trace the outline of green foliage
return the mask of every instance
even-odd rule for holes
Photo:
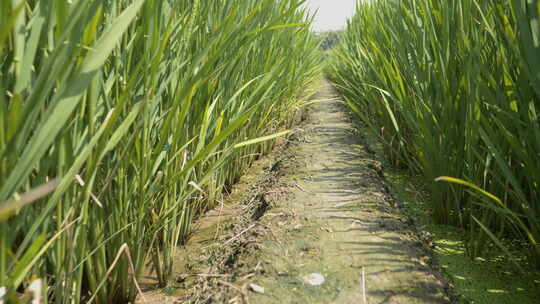
[[[342,31],[324,31],[326,32],[321,32],[316,34],[317,37],[320,41],[320,48],[323,52],[324,51],[330,50],[339,45],[340,39],[341,34],[342,36]]]
[[[539,1],[483,0],[421,0],[382,0],[361,3],[333,57],[329,73],[353,110],[378,133],[393,164],[424,174],[431,191],[431,213],[437,223],[456,225],[470,231],[469,253],[479,255],[491,241],[511,237],[523,240],[532,262],[540,267],[540,161],[540,128],[537,111],[540,106],[540,48]],[[438,176],[457,176],[478,191],[471,191],[461,186],[434,182]]]
[[[25,289],[35,277],[44,279],[44,295],[53,303],[78,303],[90,300],[99,303],[130,302],[137,296],[136,282],[150,262],[161,284],[166,284],[169,279],[177,245],[188,235],[193,216],[216,203],[225,186],[235,182],[244,169],[259,155],[271,147],[271,140],[287,127],[302,90],[319,72],[319,60],[316,41],[309,32],[310,16],[301,8],[302,0],[259,1],[247,0],[190,1],[186,0],[89,0],[58,1],[48,0],[0,0],[0,287],[6,287],[10,299],[17,299],[16,291]]]

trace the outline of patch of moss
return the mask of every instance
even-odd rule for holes
[[[421,227],[421,229],[430,233],[435,256],[441,267],[445,276],[458,296],[458,303],[499,304],[516,304],[540,303],[540,273],[532,271],[524,274],[518,272],[515,266],[505,256],[479,257],[473,259],[466,253],[464,233],[455,227],[431,224],[426,202],[420,192],[411,181],[411,177],[402,172],[388,170],[385,174],[387,180],[393,193],[402,203],[409,213]]]
[[[540,284],[535,283],[540,277],[540,273],[532,271],[524,274],[519,273],[511,263],[504,256],[484,257],[479,257],[472,259],[466,254],[464,240],[459,230],[449,227],[432,225],[427,228],[434,236],[435,253],[448,278],[461,297],[460,303],[488,303],[492,304],[513,303],[540,303]]]

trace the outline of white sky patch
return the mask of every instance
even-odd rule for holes
[[[350,18],[354,15],[357,0],[306,0],[306,6],[313,12],[318,11],[317,15],[315,18],[313,26],[313,30],[318,31],[337,30],[344,29],[346,25],[346,20]]]

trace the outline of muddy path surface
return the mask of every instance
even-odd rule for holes
[[[183,269],[188,274],[180,275],[177,280],[187,290],[178,303],[427,303],[450,303],[447,286],[438,273],[432,270],[430,253],[419,239],[410,220],[401,210],[385,186],[381,163],[369,147],[343,104],[338,100],[331,85],[324,78],[315,99],[328,101],[313,104],[307,114],[307,119],[301,126],[302,130],[264,166],[264,174],[244,190],[240,211],[227,220],[224,234],[205,245]]]

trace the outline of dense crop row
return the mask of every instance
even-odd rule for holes
[[[470,230],[469,250],[476,255],[491,241],[503,248],[499,240],[509,236],[518,236],[533,261],[540,265],[540,126],[538,112],[540,108],[540,2],[535,0],[380,0],[361,3],[343,38],[341,46],[335,51],[330,74],[349,104],[380,136],[393,163],[410,169],[425,176],[431,192],[431,211],[436,222],[461,226]],[[469,187],[433,182],[438,176],[451,176],[461,180],[447,178],[443,180],[464,184]]]
[[[90,300],[100,303],[129,302],[137,295],[136,281],[149,262],[163,285],[169,278],[177,245],[187,234],[194,215],[218,200],[225,186],[232,184],[251,161],[272,146],[269,142],[254,144],[285,127],[298,101],[298,95],[317,73],[319,61],[316,43],[309,32],[308,18],[299,0],[262,1],[258,0],[90,0],[57,1],[49,0],[0,0],[0,291],[7,290],[13,301],[36,278],[41,278],[47,297],[57,303],[77,303]]]

